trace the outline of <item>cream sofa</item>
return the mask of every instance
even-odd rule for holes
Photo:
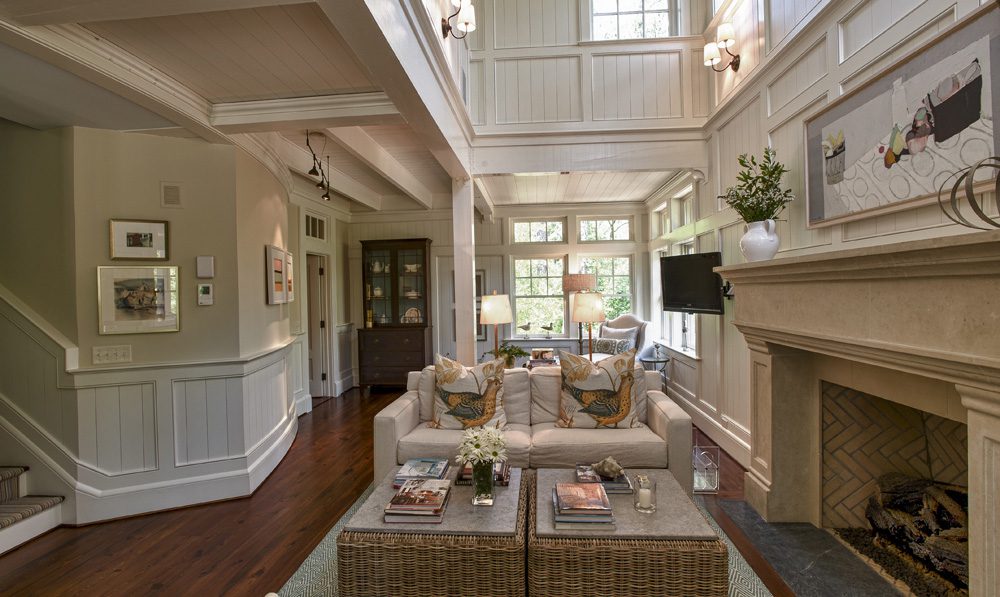
[[[560,367],[537,367],[530,371],[521,367],[505,371],[504,390],[504,408],[508,423],[505,433],[508,444],[509,461],[514,467],[561,468],[600,460],[611,455],[625,468],[668,468],[689,494],[692,490],[692,424],[690,416],[659,390],[661,384],[659,372],[649,372],[637,367],[638,391],[647,398],[638,407],[641,427],[629,429],[586,429],[557,427],[561,378]],[[374,471],[376,480],[384,478],[393,467],[415,457],[454,458],[462,431],[429,428],[426,424],[432,418],[435,378],[433,365],[408,374],[407,392],[374,416]]]

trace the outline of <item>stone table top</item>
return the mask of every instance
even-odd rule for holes
[[[344,531],[367,532],[499,536],[514,536],[516,524],[522,471],[518,468],[511,469],[509,486],[496,486],[494,506],[472,506],[473,490],[471,485],[452,485],[450,498],[441,523],[387,523],[383,521],[384,509],[396,491],[392,486],[392,481],[399,467],[395,467],[390,474],[377,485],[369,497],[344,527]],[[452,466],[447,477],[454,481],[460,466]]]
[[[615,519],[615,530],[555,530],[553,520],[552,489],[557,482],[575,482],[575,469],[538,469],[537,474],[536,511],[536,535],[540,537],[568,538],[581,537],[598,537],[614,539],[669,540],[717,540],[718,536],[709,525],[702,514],[667,469],[630,469],[625,472],[631,477],[637,474],[647,474],[657,485],[656,511],[650,514],[640,513],[634,509],[632,494],[608,494]]]

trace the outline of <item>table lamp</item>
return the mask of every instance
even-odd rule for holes
[[[479,324],[484,325],[492,324],[494,329],[494,357],[498,356],[499,342],[498,325],[513,322],[513,317],[508,295],[498,295],[495,290],[492,295],[486,295],[482,297],[480,316]]]
[[[576,293],[596,290],[597,286],[597,278],[595,274],[576,273],[578,274],[564,274],[562,278],[562,287],[565,294],[570,297],[570,305],[571,313],[574,304],[573,297]],[[578,323],[578,353],[582,353],[582,323]]]
[[[572,322],[586,323],[588,328],[588,340],[590,359],[593,360],[592,324],[596,322],[604,322],[606,318],[602,294],[598,292],[582,292],[575,295],[574,305],[572,313]]]

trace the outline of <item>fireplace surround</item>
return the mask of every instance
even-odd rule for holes
[[[745,483],[746,500],[769,522],[807,522],[823,527],[822,382],[844,386],[954,422],[967,424],[970,537],[970,595],[990,595],[1000,584],[1000,424],[1000,231],[945,237],[723,267],[716,270],[735,287],[734,321],[750,348],[751,460]]]

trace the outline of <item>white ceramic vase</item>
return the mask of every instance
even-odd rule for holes
[[[748,223],[746,232],[740,239],[740,248],[747,261],[752,262],[773,259],[779,249],[780,240],[776,233],[776,226],[774,220],[768,218],[767,220]]]

